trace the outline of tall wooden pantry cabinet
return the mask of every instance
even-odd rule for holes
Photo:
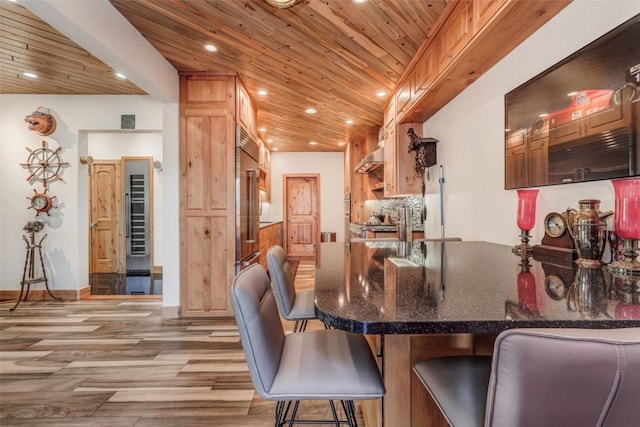
[[[229,287],[234,277],[235,247],[235,128],[236,122],[247,127],[250,133],[255,135],[255,111],[238,77],[234,74],[190,72],[180,74],[180,305],[180,317],[212,317],[233,316],[229,298]]]

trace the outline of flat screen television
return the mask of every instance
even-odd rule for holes
[[[505,188],[510,189],[600,180],[639,175],[640,157],[639,149],[640,119],[640,14],[631,19],[505,95]]]

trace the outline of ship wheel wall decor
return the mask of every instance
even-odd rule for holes
[[[40,213],[45,213],[49,216],[49,211],[55,207],[53,201],[57,196],[49,196],[46,188],[43,192],[39,192],[34,189],[34,194],[26,198],[30,201],[30,205],[28,209],[34,209],[36,212],[36,216],[40,216]]]
[[[27,147],[25,148],[29,153],[26,163],[21,163],[21,167],[28,169],[29,175],[26,180],[32,183],[35,181],[41,181],[45,190],[49,182],[53,180],[62,180],[61,174],[61,167],[68,166],[68,162],[63,162],[60,153],[62,146],[54,150],[47,147],[45,141],[43,140],[40,148],[33,150]]]

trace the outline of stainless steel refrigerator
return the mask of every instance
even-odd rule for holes
[[[259,196],[258,183],[259,167],[258,163],[259,155],[259,147],[257,143],[241,126],[237,125],[236,130],[236,273],[252,264],[259,262]]]

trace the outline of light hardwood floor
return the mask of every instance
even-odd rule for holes
[[[266,401],[255,394],[233,319],[161,319],[161,301],[147,298],[93,299],[69,302],[35,301],[23,302],[14,312],[10,312],[13,301],[0,304],[0,426],[10,426],[230,426],[257,427],[274,425],[274,403]],[[296,288],[313,287],[315,266],[312,261],[301,261],[296,274]],[[327,402],[307,402],[300,410],[310,418],[329,417],[329,408]],[[309,323],[309,328],[323,328],[319,320]],[[292,331],[292,322],[283,322],[286,331]]]

